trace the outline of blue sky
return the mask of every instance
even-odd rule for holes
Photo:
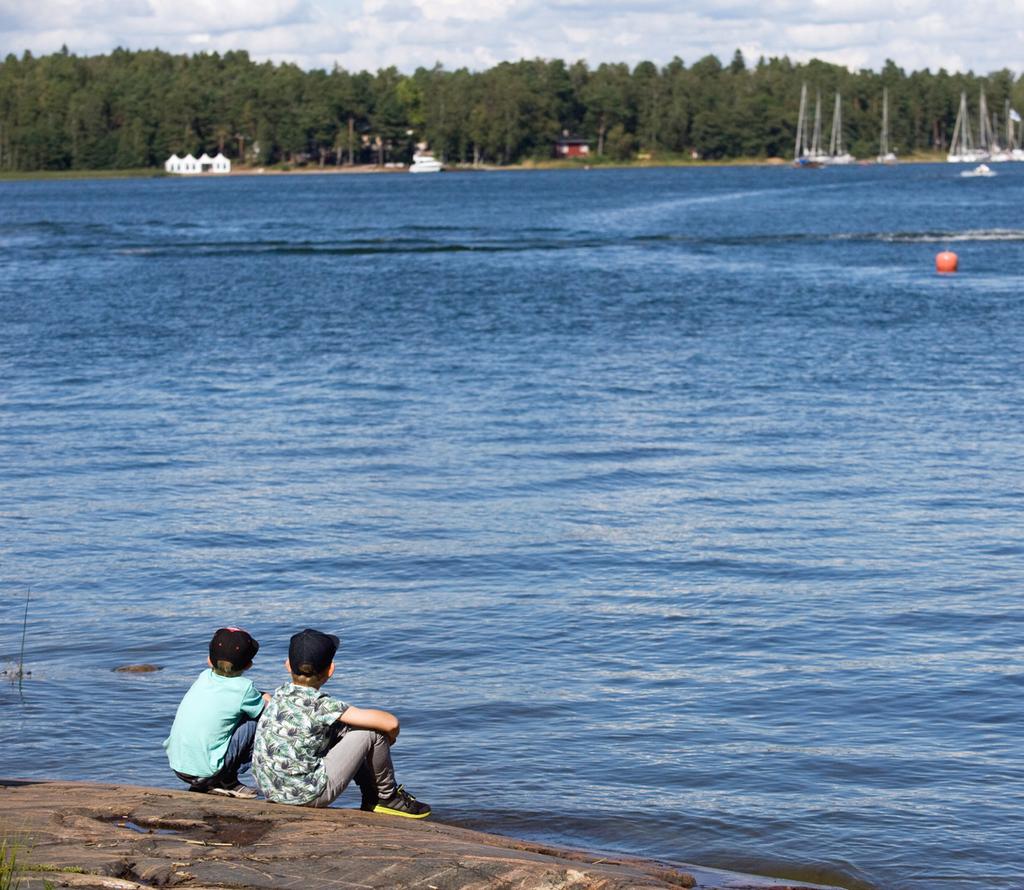
[[[0,0],[0,52],[48,54],[64,44],[79,55],[104,53],[119,45],[134,49],[159,48],[175,52],[245,49],[257,60],[292,61],[306,68],[340,65],[353,70],[393,65],[404,71],[441,62],[447,67],[485,68],[501,61],[529,57],[665,63],[678,54],[688,64],[711,52],[726,61],[738,46],[751,62],[761,55],[788,55],[796,61],[816,57],[855,68],[879,68],[889,57],[908,70],[927,67],[985,73],[1005,66],[1019,72],[1024,42],[1024,0],[957,2],[950,0],[691,0],[685,3],[659,0],[292,0]]]

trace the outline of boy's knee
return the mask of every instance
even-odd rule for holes
[[[345,735],[372,742],[376,742],[379,738],[385,738],[384,734],[379,731],[374,729],[358,728],[350,728]]]

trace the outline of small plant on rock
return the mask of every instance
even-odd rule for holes
[[[17,890],[21,882],[17,865],[18,847],[4,838],[0,838],[0,890]]]

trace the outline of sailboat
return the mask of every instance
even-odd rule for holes
[[[807,85],[805,81],[802,85],[794,152],[794,166],[805,168],[821,167],[822,163],[820,148],[820,93],[819,95],[815,118],[814,133],[810,144],[808,139],[807,116]]]
[[[880,153],[876,159],[877,163],[884,164],[894,164],[898,161],[896,154],[889,149],[889,125],[888,102],[888,92],[887,87],[883,87],[883,106],[882,125],[880,141]]]
[[[974,148],[966,100],[966,93],[962,91],[949,152],[947,156],[947,163],[974,163],[987,160],[987,152],[980,151]]]
[[[821,109],[821,100],[820,89],[816,94],[816,98],[814,124],[809,156],[813,163],[821,165],[827,162],[828,155],[822,150],[821,127],[822,118]]]
[[[842,136],[841,96],[838,90],[835,96],[834,110],[828,155],[824,157],[824,163],[831,165],[845,165],[853,163],[854,157],[844,150]]]
[[[1006,162],[1012,159],[1008,148],[1009,142],[1005,148],[999,144],[997,136],[998,129],[995,112],[989,117],[987,109],[987,104],[984,91],[982,88],[980,102],[981,125],[979,137],[979,144],[989,152],[989,162]]]

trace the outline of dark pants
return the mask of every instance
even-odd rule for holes
[[[232,785],[238,783],[238,774],[250,767],[257,723],[257,719],[244,717],[242,722],[237,726],[229,742],[221,769],[215,774],[205,777],[195,777],[175,771],[176,775],[190,786],[189,791],[205,792],[212,787],[223,785]]]

